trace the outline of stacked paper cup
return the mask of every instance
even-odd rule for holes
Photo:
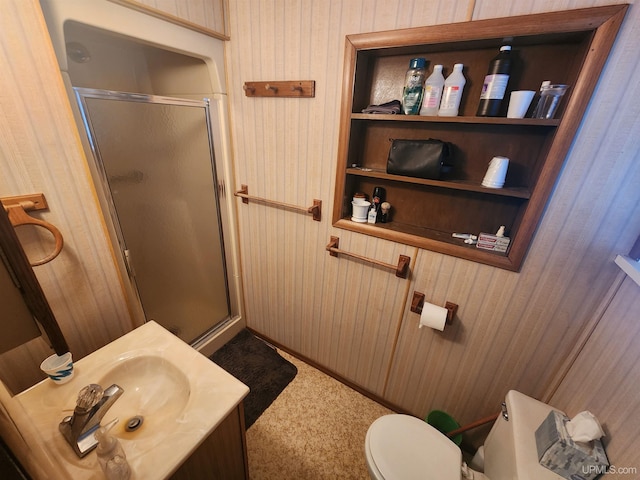
[[[502,188],[505,182],[505,179],[508,167],[509,159],[506,157],[497,156],[492,158],[482,183],[482,185],[489,188]]]
[[[353,216],[352,214],[351,220],[358,223],[367,223],[367,216],[369,208],[371,204],[370,202],[363,199],[354,199],[352,202],[353,212]]]

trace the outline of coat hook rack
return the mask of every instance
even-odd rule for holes
[[[34,262],[30,262],[32,266],[38,266],[49,262],[59,255],[63,247],[63,237],[59,230],[53,225],[47,222],[35,218],[27,214],[27,211],[48,209],[48,205],[44,196],[41,192],[37,194],[33,194],[0,198],[2,204],[6,211],[11,224],[15,227],[22,225],[34,225],[42,227],[50,231],[54,237],[55,243],[53,252],[40,260]]]
[[[244,82],[243,89],[247,97],[271,97],[308,98],[315,97],[315,81],[311,80],[305,80],[303,81],[279,81],[257,82]]]
[[[310,214],[313,216],[313,220],[317,221],[321,221],[321,217],[322,201],[317,199],[313,199],[313,206],[306,208],[277,201],[249,195],[248,192],[248,186],[242,183],[240,191],[234,192],[234,196],[242,198],[243,204],[248,204],[250,200],[270,205],[280,206],[291,210]]]
[[[404,255],[400,255],[397,265],[390,264],[374,259],[369,258],[361,255],[345,251],[338,248],[339,244],[339,237],[331,236],[329,244],[327,244],[326,249],[331,255],[336,257],[340,254],[352,257],[395,271],[396,276],[400,278],[407,278],[408,272],[409,271],[410,257]]]
[[[415,313],[420,314],[422,313],[422,311],[425,299],[425,294],[420,292],[414,292],[411,304],[410,310]],[[458,308],[457,304],[449,302],[445,302],[445,306],[444,306],[447,310],[446,324],[451,324],[456,314]]]

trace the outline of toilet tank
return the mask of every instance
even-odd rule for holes
[[[554,408],[519,392],[512,390],[507,393],[505,401],[508,420],[501,414],[494,424],[487,438],[484,446],[485,450],[484,473],[491,480],[557,480],[562,478],[538,463],[535,436],[535,432],[540,425]]]

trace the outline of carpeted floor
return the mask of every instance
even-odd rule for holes
[[[369,479],[364,450],[366,432],[373,421],[379,417],[393,412],[298,359],[284,352],[278,352],[297,367],[299,373],[247,432],[247,444],[250,480],[303,480]]]
[[[297,369],[293,364],[281,357],[275,349],[256,337],[247,330],[243,330],[209,358],[250,388],[250,392],[244,400],[245,428],[249,429],[263,412],[278,396],[297,374]]]

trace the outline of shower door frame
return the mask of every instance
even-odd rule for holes
[[[198,100],[175,97],[80,87],[72,87],[83,127],[82,131],[94,161],[92,171],[97,174],[100,187],[99,197],[108,212],[108,225],[113,237],[114,251],[119,251],[118,263],[128,279],[130,287],[129,291],[135,299],[136,309],[146,322],[146,317],[140,296],[134,271],[126,254],[126,244],[111,191],[105,167],[95,140],[95,134],[88,116],[88,107],[84,98],[92,98],[105,100],[203,108],[205,116],[209,148],[210,162],[215,191],[213,193],[218,214],[217,225],[220,236],[220,242],[226,289],[228,316],[201,334],[191,343],[193,347],[198,349],[206,344],[208,339],[234,321],[240,318],[239,301],[233,279],[236,270],[235,261],[230,261],[235,252],[231,256],[227,255],[229,243],[226,233],[229,229],[224,226],[230,222],[224,218],[229,216],[223,207],[222,198],[225,193],[224,182],[219,179],[215,137],[216,131],[213,127],[211,101],[208,97]]]

